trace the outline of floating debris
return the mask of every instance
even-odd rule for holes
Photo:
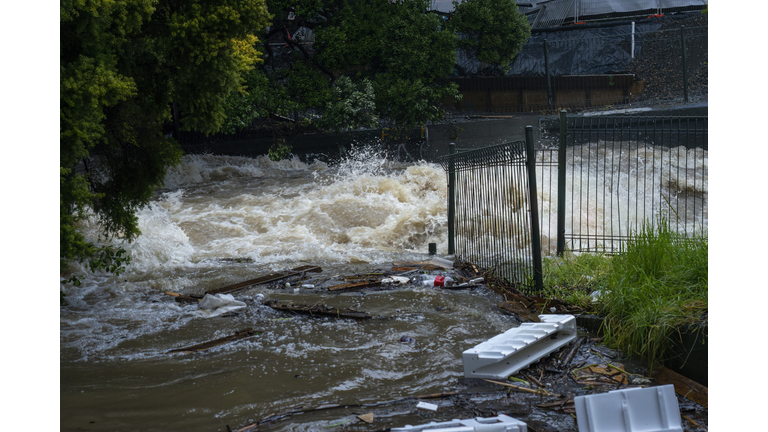
[[[268,283],[293,276],[295,276],[310,272],[323,272],[321,267],[308,265],[291,269],[291,270],[283,272],[271,273],[260,277],[235,284],[212,290],[205,292],[208,294],[219,294],[230,293],[248,288],[249,287],[255,285]]]
[[[380,280],[368,280],[370,281],[359,282],[339,285],[333,286],[328,288],[329,291],[337,291],[357,289],[374,287],[378,287],[382,284]]]
[[[254,330],[251,328],[241,330],[232,335],[209,341],[199,344],[183,348],[168,351],[169,354],[176,353],[190,353],[206,351],[212,348],[261,334],[264,331],[258,330]]]
[[[298,313],[308,314],[312,316],[330,316],[340,318],[367,319],[372,317],[369,313],[350,309],[339,309],[334,307],[330,307],[319,303],[311,306],[303,305],[296,305],[288,303],[282,303],[278,301],[267,301],[265,304],[273,309]]]

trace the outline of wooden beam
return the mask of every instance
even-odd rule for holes
[[[363,288],[380,286],[382,281],[364,281],[362,282],[352,283],[333,286],[328,288],[328,290],[333,292],[338,291],[350,289]]]
[[[168,351],[167,353],[191,353],[205,351],[214,347],[226,344],[250,337],[264,333],[260,330],[255,331],[251,328],[250,328],[236,332],[235,334],[187,347]]]
[[[210,295],[229,293],[245,289],[253,285],[262,284],[272,282],[289,277],[298,275],[302,273],[311,272],[322,272],[321,268],[317,266],[302,266],[283,272],[271,273],[260,277],[224,287],[207,291],[206,294],[212,294]]]
[[[669,384],[673,384],[676,392],[682,396],[700,405],[705,408],[708,408],[708,388],[677,373],[662,366],[654,368],[652,376],[657,382],[664,385]]]

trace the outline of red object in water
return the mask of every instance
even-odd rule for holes
[[[445,276],[438,276],[435,278],[434,285],[434,286],[439,287],[443,287],[445,282]]]
[[[656,14],[658,15],[651,15],[647,17],[649,18],[658,17],[662,17],[665,15],[661,14]]]

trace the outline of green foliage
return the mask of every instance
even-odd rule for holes
[[[321,121],[316,123],[325,130],[335,131],[371,125],[376,121],[398,129],[407,128],[443,119],[444,114],[443,101],[458,98],[458,87],[443,80],[453,73],[456,60],[456,50],[460,43],[457,31],[477,30],[477,34],[483,36],[482,44],[476,51],[496,62],[508,62],[520,49],[515,42],[522,44],[529,33],[528,25],[511,2],[482,6],[496,8],[490,13],[464,19],[462,27],[448,26],[446,20],[429,10],[430,2],[423,0],[290,0],[268,0],[266,4],[275,17],[267,35],[285,43],[283,47],[266,44],[262,48],[268,55],[265,62],[259,65],[259,71],[267,77],[268,86],[249,86],[244,90],[250,95],[237,95],[228,102],[230,108],[228,126],[241,127],[249,123],[243,119],[267,118],[271,114],[285,115],[310,109]],[[274,103],[273,98],[254,95],[265,91],[280,94],[279,103]],[[490,28],[501,36],[494,39],[485,36],[481,28]],[[311,44],[300,39],[310,28],[315,38]],[[265,109],[237,108],[238,103],[259,105]],[[341,90],[349,88],[349,81],[359,88],[355,91]],[[294,13],[294,19],[288,19],[289,12]]]
[[[193,129],[209,133],[219,130],[223,124],[227,96],[239,89],[244,76],[261,58],[254,45],[258,41],[253,30],[266,28],[269,17],[263,0],[176,1],[172,0],[127,0],[119,2],[90,2],[61,0],[60,11],[60,256],[64,262],[88,260],[90,269],[120,273],[128,261],[124,250],[96,246],[85,239],[77,227],[90,213],[96,218],[104,239],[115,237],[130,241],[139,234],[135,211],[148,203],[156,187],[162,185],[166,170],[180,160],[181,151],[177,143],[163,133],[163,125],[169,121],[172,101],[180,107],[182,128]]]
[[[458,139],[461,133],[464,129],[463,128],[459,126],[454,122],[455,123],[451,123],[449,127],[448,134],[450,140],[454,140]]]
[[[364,79],[355,84],[348,76],[342,76],[333,84],[331,100],[326,105],[326,109],[320,124],[329,130],[338,131],[363,127],[375,127],[378,119],[375,114],[375,107],[373,87],[369,80]]]
[[[283,159],[289,155],[292,149],[292,147],[283,139],[279,139],[268,149],[268,157],[273,161],[279,161]]]
[[[611,288],[604,297],[601,311],[607,317],[604,326],[605,341],[629,353],[640,356],[650,362],[662,361],[678,354],[671,351],[675,334],[683,324],[696,322],[708,306],[708,241],[705,233],[688,239],[671,230],[666,220],[662,220],[654,226],[647,224],[631,238],[625,251],[612,260],[612,270],[608,283]]]
[[[512,0],[465,0],[461,2],[453,1],[455,10],[451,21],[453,29],[463,36],[459,42],[459,47],[482,62],[500,68],[505,74],[509,69],[509,65],[513,58],[521,51],[524,44],[530,36],[530,26],[525,16],[519,13],[516,3]]]
[[[596,291],[601,292],[606,290],[607,276],[610,272],[611,258],[607,255],[587,253],[583,254],[565,253],[563,257],[551,257],[543,259],[543,281],[545,289],[545,297],[561,299],[573,305],[578,306],[586,311],[595,311],[594,299],[591,294]]]
[[[696,323],[708,307],[708,242],[706,234],[687,238],[671,230],[667,221],[662,220],[653,225],[646,223],[638,233],[633,233],[624,251],[610,258],[592,254],[570,255],[563,259],[550,259],[545,262],[544,276],[546,295],[562,299],[605,316],[602,332],[606,343],[629,354],[640,357],[652,364],[683,353],[672,352],[676,335],[682,325]],[[595,291],[601,292],[596,303],[589,295]]]

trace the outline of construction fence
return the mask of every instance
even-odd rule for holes
[[[449,82],[457,83],[462,97],[459,102],[447,99],[442,102],[449,108],[445,114],[448,119],[477,115],[500,115],[524,112],[550,112],[562,109],[573,111],[603,107],[613,107],[706,102],[708,95],[708,46],[707,27],[684,27],[666,30],[647,22],[635,27],[634,23],[628,22],[621,26],[590,32],[583,35],[605,34],[609,35],[562,39],[568,32],[554,32],[546,39],[530,40],[510,66],[510,70],[503,76],[477,76],[499,72],[481,68],[479,63],[460,55],[459,69],[467,76],[450,78]]]

